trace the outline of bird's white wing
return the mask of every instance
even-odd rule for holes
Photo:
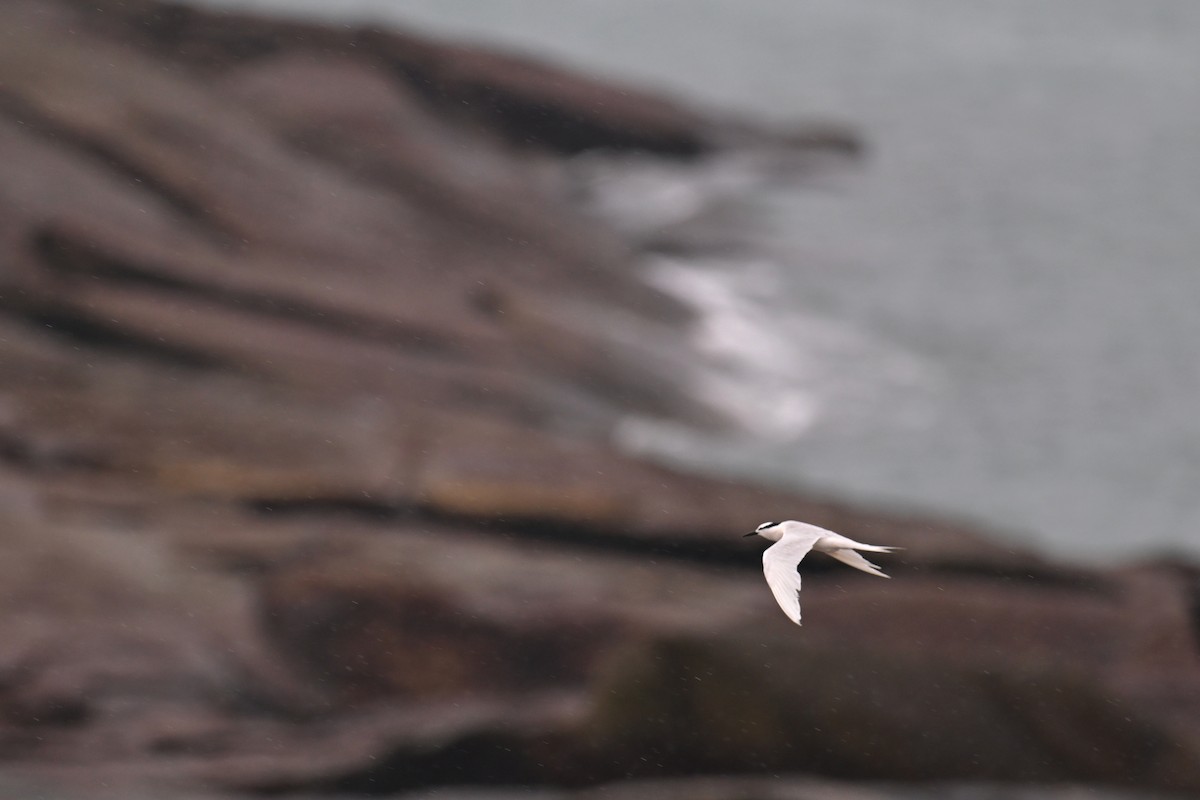
[[[819,535],[810,536],[786,537],[765,550],[763,554],[764,573],[769,587],[777,602],[789,618],[797,624],[801,624],[801,616],[799,594],[801,587],[801,578],[797,569],[800,562],[811,549]]]

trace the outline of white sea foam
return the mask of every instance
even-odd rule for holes
[[[689,259],[659,256],[647,263],[646,278],[653,285],[685,302],[698,313],[691,340],[702,359],[691,377],[693,393],[734,421],[749,434],[777,442],[796,441],[819,425],[858,426],[885,416],[892,425],[920,424],[929,418],[938,381],[936,368],[921,357],[840,321],[782,301],[779,265],[766,260],[739,262],[711,258]],[[665,437],[675,440],[684,432],[643,419],[632,419],[620,429],[622,444],[641,450],[655,450]]]
[[[571,170],[576,196],[592,214],[656,248],[683,254],[650,253],[643,257],[642,274],[648,283],[685,303],[697,314],[689,337],[696,357],[683,367],[689,392],[740,428],[739,436],[786,445],[824,427],[856,429],[912,427],[930,418],[938,372],[933,363],[878,335],[817,310],[796,297],[784,264],[764,253],[759,197],[807,168],[803,157],[783,149],[729,151],[689,164],[635,156],[593,155],[575,160]],[[617,429],[620,444],[640,452],[674,457],[708,435],[661,420],[634,416]]]

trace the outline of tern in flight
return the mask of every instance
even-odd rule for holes
[[[802,623],[799,596],[802,581],[797,566],[810,551],[825,553],[847,565],[880,577],[890,577],[856,551],[888,553],[901,548],[863,544],[823,528],[794,520],[781,522],[765,522],[745,537],[758,535],[775,543],[763,552],[764,575],[774,597],[787,616],[798,625]]]

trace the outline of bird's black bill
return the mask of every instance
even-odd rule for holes
[[[745,534],[744,534],[742,538],[747,538],[749,537],[758,535],[758,531],[752,531],[752,532]]]

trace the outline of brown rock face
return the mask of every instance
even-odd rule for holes
[[[948,523],[856,509],[833,501],[681,474],[628,457],[608,444],[614,423],[630,412],[699,425],[719,422],[683,389],[689,312],[639,281],[632,243],[572,207],[564,158],[591,149],[631,150],[684,160],[755,139],[671,102],[507,56],[373,30],[346,31],[201,12],[144,0],[0,3],[0,771],[25,779],[131,791],[392,792],[441,784],[579,785],[637,777],[793,771],[889,780],[1087,781],[1200,791],[1200,590],[1195,569],[1170,563],[1099,572],[1045,563]],[[890,583],[805,562],[805,628],[792,627],[775,608],[759,573],[758,548],[737,537],[766,517],[799,517],[861,539],[908,547],[889,561]],[[735,779],[605,787],[594,796],[773,796],[762,781]],[[851,140],[818,130],[803,146],[853,151]]]

